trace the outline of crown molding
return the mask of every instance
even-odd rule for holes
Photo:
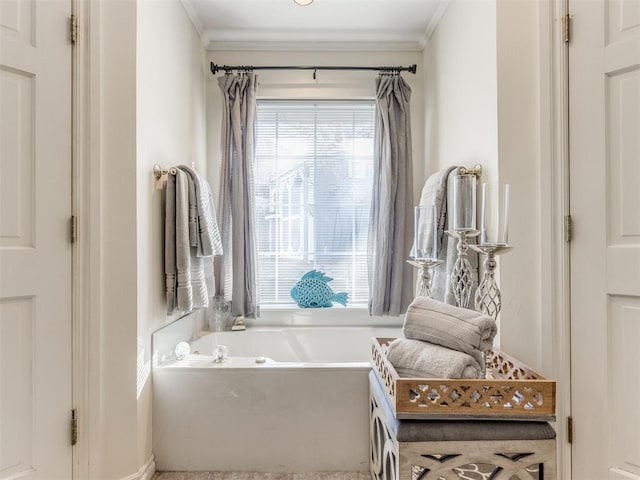
[[[356,51],[401,52],[422,51],[421,42],[402,43],[374,42],[297,42],[293,43],[287,42],[262,42],[258,41],[250,42],[223,42],[213,41],[204,44],[207,51]]]
[[[219,51],[230,51],[234,50],[247,51],[422,51],[444,16],[451,0],[439,0],[438,5],[423,34],[419,35],[397,31],[362,33],[350,31],[326,31],[322,32],[263,30],[217,29],[205,29],[191,0],[179,0],[201,39],[202,44],[206,50]]]
[[[204,47],[206,48],[205,37],[203,36],[204,28],[201,21],[194,8],[191,0],[179,0],[184,9],[198,35],[199,36]]]
[[[448,7],[450,3],[450,0],[441,0],[436,10],[430,20],[425,30],[423,38],[421,40],[421,49],[424,49],[428,41],[440,23],[445,14]]]
[[[247,51],[400,51],[419,51],[423,49],[421,35],[411,34],[396,31],[386,32],[359,33],[351,31],[336,31],[314,32],[301,31],[253,30],[207,30],[202,35],[204,45],[207,50],[222,51],[236,50]]]

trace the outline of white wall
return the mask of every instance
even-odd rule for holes
[[[92,108],[90,121],[100,128],[91,142],[97,153],[92,159],[92,181],[99,178],[97,198],[90,194],[91,219],[93,233],[99,232],[99,255],[90,258],[92,283],[89,352],[90,438],[79,441],[89,441],[89,477],[97,479],[115,479],[123,477],[138,470],[136,423],[137,414],[136,393],[136,367],[137,269],[136,252],[137,230],[136,207],[136,6],[134,2],[103,2],[100,6],[99,24],[91,25],[91,35],[99,35],[99,46],[91,65],[99,78],[91,79],[93,88],[99,89],[99,96]]]
[[[149,364],[151,351],[150,338],[152,332],[167,323],[166,306],[164,291],[164,190],[158,188],[151,171],[155,162],[166,168],[184,163],[206,174],[205,103],[205,68],[204,49],[197,33],[179,0],[137,1],[137,4],[137,215],[137,338],[139,351],[147,369]],[[144,387],[138,386],[138,465],[145,463],[151,454],[151,391],[149,379],[143,376],[138,380],[145,382]]]
[[[496,5],[494,1],[477,1],[451,0],[440,23],[429,39],[424,51],[426,105],[427,173],[432,173],[452,165],[472,166],[476,163],[482,164],[484,169],[483,178],[496,180],[498,175],[498,148],[496,56]]]
[[[473,2],[462,0],[451,0],[444,17],[430,38],[425,49],[426,81],[426,132],[429,162],[427,169],[429,174],[453,163],[470,166],[477,162],[484,166],[482,181],[499,181],[511,185],[510,242],[516,248],[498,261],[503,304],[500,320],[499,338],[500,346],[535,368],[543,366],[542,342],[551,342],[551,338],[542,338],[543,323],[552,319],[541,319],[541,296],[542,282],[540,264],[541,199],[539,178],[540,160],[540,70],[538,13],[539,7],[537,0],[510,1],[506,0]]]
[[[208,55],[209,60],[219,65],[318,65],[405,66],[417,64],[417,74],[403,73],[403,77],[412,89],[411,104],[414,175],[414,194],[418,199],[424,174],[424,113],[423,74],[422,55],[418,52],[324,52],[276,51],[270,52],[210,51]],[[373,71],[318,71],[316,82],[312,77],[312,71],[277,71],[265,70],[256,72],[259,76],[260,86],[258,92],[259,98],[299,98],[312,99],[335,98],[375,98],[375,80],[377,73]],[[207,81],[208,158],[210,162],[209,172],[211,185],[215,192],[219,191],[220,135],[221,128],[222,100],[217,79],[225,73],[219,73],[215,76],[209,75]]]
[[[162,192],[157,190],[152,174],[152,164],[159,163],[166,167],[180,163],[195,164],[196,168],[205,171],[205,127],[204,48],[179,0],[140,1],[94,2],[81,32],[86,34],[91,56],[85,66],[88,79],[90,148],[89,163],[91,191],[85,194],[92,252],[97,252],[89,258],[88,378],[88,430],[88,438],[80,438],[89,458],[78,458],[81,477],[99,480],[140,478],[151,456],[151,390],[148,376],[140,375],[138,359],[149,365],[151,332],[167,322],[163,282],[163,211]]]
[[[542,359],[543,344],[551,345],[552,339],[543,337],[543,324],[551,325],[553,318],[541,318],[542,304],[541,290],[550,286],[541,276],[541,234],[542,229],[540,172],[541,166],[540,105],[541,78],[540,73],[539,0],[497,0],[497,49],[499,178],[501,182],[510,184],[511,205],[509,231],[510,243],[516,248],[500,260],[501,286],[503,302],[503,310],[501,314],[501,347],[541,371],[546,362]],[[545,327],[545,332],[552,329]]]

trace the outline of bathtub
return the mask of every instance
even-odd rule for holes
[[[369,433],[368,379],[371,337],[394,337],[400,334],[400,327],[330,326],[310,327],[252,327],[242,332],[225,332],[200,335],[190,343],[192,354],[179,362],[167,352],[155,361],[153,372],[153,448],[158,470],[295,472],[312,471],[367,471],[369,461],[368,445]],[[228,347],[230,357],[225,363],[213,363],[212,352],[218,343]],[[264,363],[256,363],[257,357],[263,357]]]

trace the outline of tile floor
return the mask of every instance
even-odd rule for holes
[[[371,480],[370,474],[366,472],[314,472],[292,473],[271,473],[249,472],[158,472],[151,480]]]

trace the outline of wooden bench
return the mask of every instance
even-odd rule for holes
[[[511,480],[515,478],[522,480],[536,479],[545,480],[556,479],[556,433],[547,421],[497,420],[474,420],[466,418],[461,420],[405,419],[397,418],[377,375],[372,371],[369,376],[370,390],[370,470],[374,480],[468,480]]]

